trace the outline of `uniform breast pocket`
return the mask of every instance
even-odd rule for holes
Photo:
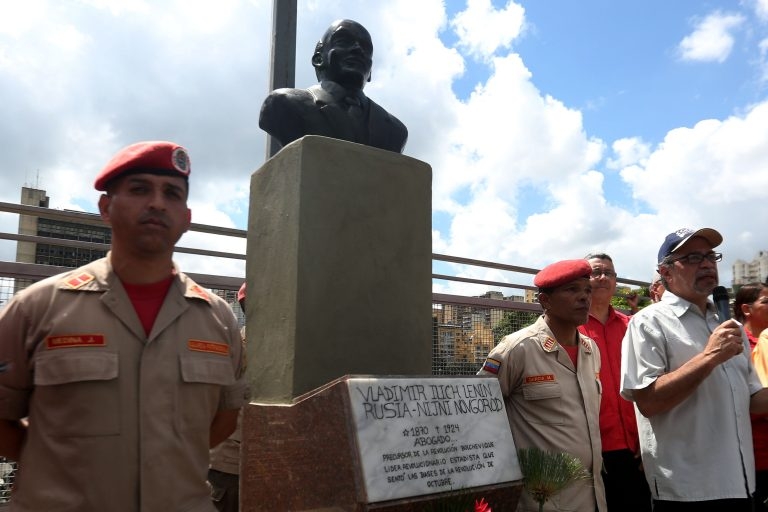
[[[90,348],[82,349],[73,348],[41,353],[35,357],[34,380],[35,385],[34,402],[31,421],[39,422],[40,426],[53,436],[68,437],[103,436],[120,434],[120,401],[118,381],[118,354],[109,352],[85,352]]]
[[[223,387],[233,385],[236,381],[230,357],[213,354],[189,354],[181,357],[180,364],[182,384],[180,388],[177,405],[179,428],[186,429],[205,429],[209,428],[212,417],[218,409]]]
[[[528,422],[549,425],[562,425],[564,422],[564,416],[562,396],[562,391],[559,383],[555,382],[548,382],[544,383],[535,383],[522,386],[522,393],[523,399],[521,405],[521,414]]]

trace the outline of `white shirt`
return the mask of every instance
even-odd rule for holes
[[[701,501],[735,498],[745,498],[755,490],[755,472],[749,409],[750,395],[763,388],[749,360],[749,347],[747,339],[743,333],[744,351],[714,369],[689,397],[669,411],[646,419],[635,406],[644,469],[653,497],[659,500],[682,501]],[[705,317],[695,305],[667,291],[660,302],[644,309],[632,317],[623,341],[621,371],[621,395],[629,400],[633,400],[633,390],[645,388],[662,375],[675,370],[704,350],[711,333],[720,323],[713,304],[709,301]]]

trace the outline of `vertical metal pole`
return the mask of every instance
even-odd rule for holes
[[[297,10],[297,0],[273,0],[273,18],[269,92],[278,88],[295,87],[295,64],[296,42]],[[267,134],[267,158],[273,156],[280,148],[279,142]]]

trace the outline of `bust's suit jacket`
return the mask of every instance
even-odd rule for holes
[[[355,94],[359,99],[362,109],[362,115],[357,117],[349,113],[347,104],[344,100],[347,91],[337,84],[329,81],[325,81],[308,89],[278,89],[272,92],[263,103],[260,115],[259,126],[275,138],[284,146],[306,135],[319,135],[358,143],[396,152],[402,152],[407,140],[407,129],[404,124],[366,96],[360,90]]]

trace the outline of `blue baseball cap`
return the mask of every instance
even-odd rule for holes
[[[658,252],[658,263],[661,264],[664,259],[679,249],[690,239],[694,237],[701,237],[707,240],[713,249],[722,243],[723,239],[722,235],[714,229],[710,228],[703,228],[696,230],[688,228],[681,228],[667,235]]]

